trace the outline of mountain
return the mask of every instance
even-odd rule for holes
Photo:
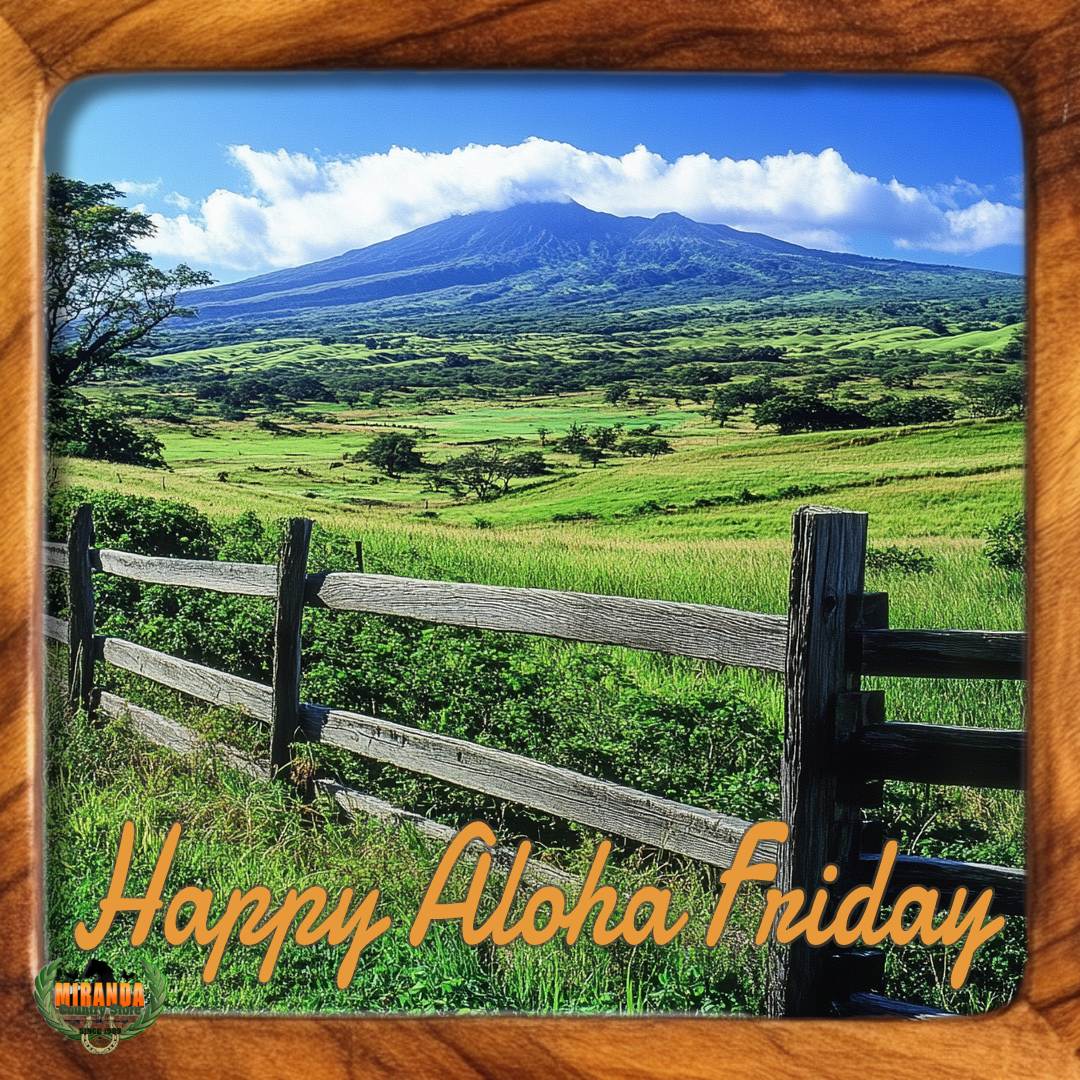
[[[674,212],[651,217],[619,217],[566,202],[522,204],[503,210],[455,216],[393,238],[325,260],[191,293],[184,299],[198,309],[200,323],[234,320],[265,322],[336,310],[392,317],[493,319],[518,325],[551,318],[712,301],[819,293],[824,290],[854,290],[898,298],[967,296],[974,292],[1015,292],[1021,280],[1013,275],[808,249],[764,235],[695,221]]]

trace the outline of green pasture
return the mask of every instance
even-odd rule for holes
[[[972,421],[907,428],[776,436],[715,428],[704,436],[699,412],[672,409],[648,417],[622,412],[628,430],[643,422],[660,423],[675,452],[652,460],[611,455],[594,468],[546,448],[552,467],[548,476],[513,481],[508,494],[487,503],[426,488],[421,473],[389,478],[365,463],[342,460],[363,449],[376,433],[430,424],[432,433],[418,442],[427,459],[436,462],[488,438],[515,438],[522,449],[541,449],[538,426],[551,429],[550,443],[572,423],[610,424],[620,413],[593,400],[560,404],[470,407],[457,402],[446,417],[390,409],[376,424],[359,415],[337,424],[288,422],[284,427],[298,434],[272,434],[249,421],[157,426],[172,472],[70,460],[64,467],[71,481],[184,499],[212,514],[252,509],[259,513],[304,514],[358,534],[377,526],[460,532],[480,518],[498,528],[537,530],[540,545],[554,534],[654,542],[786,537],[792,511],[806,501],[826,502],[870,513],[873,540],[964,540],[979,537],[989,523],[1021,504],[1024,452],[1020,422]],[[580,517],[568,527],[553,518]]]

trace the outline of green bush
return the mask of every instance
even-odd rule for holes
[[[1004,516],[992,526],[987,529],[987,539],[984,550],[985,556],[992,565],[1003,570],[1023,573],[1025,568],[1026,550],[1026,525],[1024,512],[1020,511]]]
[[[65,540],[76,509],[87,502],[92,506],[97,547],[110,547],[147,555],[195,558],[211,558],[219,542],[218,533],[206,515],[186,504],[172,500],[147,498],[75,487],[67,487],[51,494],[48,505],[47,528],[50,539]]]
[[[136,430],[127,420],[125,414],[116,406],[89,403],[76,394],[58,394],[50,397],[47,421],[47,441],[51,454],[165,469],[162,443],[151,433]]]

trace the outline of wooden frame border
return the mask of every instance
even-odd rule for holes
[[[0,0],[0,267],[0,381],[5,393],[0,476],[7,506],[0,534],[0,742],[0,893],[6,941],[0,957],[0,996],[6,1019],[7,1059],[39,1074],[69,1068],[90,1074],[275,1076],[293,1074],[429,1077],[796,1076],[831,1078],[926,1076],[1080,1077],[1080,880],[1074,836],[1080,836],[1080,727],[1075,718],[1080,672],[1074,640],[1080,594],[1076,537],[1080,514],[1080,472],[1074,459],[1080,435],[1080,341],[1074,325],[1080,288],[1080,90],[1074,88],[1080,7],[1069,0],[934,0],[915,6],[895,0],[842,0],[810,6],[805,0],[749,0],[733,6],[709,0],[402,0],[352,7],[329,0],[95,0]],[[1008,1009],[985,1017],[923,1023],[859,1020],[787,1021],[686,1018],[259,1018],[168,1016],[113,1058],[96,1058],[49,1030],[35,1013],[30,982],[42,959],[41,657],[42,653],[40,223],[44,121],[49,103],[64,83],[100,72],[350,67],[893,72],[956,73],[994,78],[1012,93],[1023,118],[1026,151],[1032,400],[1028,493],[1033,555],[1030,578],[1029,963],[1019,997]]]

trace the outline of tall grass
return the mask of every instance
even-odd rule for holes
[[[127,894],[144,892],[163,839],[173,821],[184,827],[165,893],[166,901],[186,884],[214,890],[216,919],[230,890],[263,885],[280,901],[288,889],[319,885],[333,898],[344,888],[381,890],[378,913],[392,917],[393,927],[364,951],[351,985],[341,992],[334,979],[347,947],[285,945],[273,979],[264,985],[256,979],[263,952],[231,942],[217,979],[206,985],[200,975],[208,950],[191,940],[176,948],[163,942],[160,914],[139,954],[159,967],[169,979],[168,1009],[243,1012],[647,1012],[758,1013],[763,1005],[765,956],[749,946],[749,928],[756,919],[756,897],[748,896],[718,947],[706,948],[703,938],[713,900],[713,876],[640,854],[610,866],[604,877],[624,900],[639,886],[662,879],[673,891],[674,910],[690,910],[691,923],[673,946],[596,946],[586,933],[571,947],[561,934],[543,946],[467,947],[453,924],[436,926],[417,949],[408,944],[408,930],[442,851],[406,826],[388,827],[370,820],[342,821],[327,801],[304,809],[282,786],[256,781],[227,767],[207,745],[191,759],[145,744],[116,720],[100,728],[62,706],[62,657],[55,652],[49,670],[47,825],[47,925],[49,955],[76,969],[83,963],[71,935],[77,920],[96,924],[99,900],[106,894],[122,822],[133,821],[138,836]],[[133,950],[127,942],[134,917],[121,915],[97,955],[121,969],[133,966]],[[447,889],[458,898],[466,893],[471,867],[456,870]],[[566,855],[570,870],[583,878],[592,847]],[[192,710],[184,720],[216,736],[212,716]],[[491,912],[504,880],[495,874],[485,896],[483,914]]]

